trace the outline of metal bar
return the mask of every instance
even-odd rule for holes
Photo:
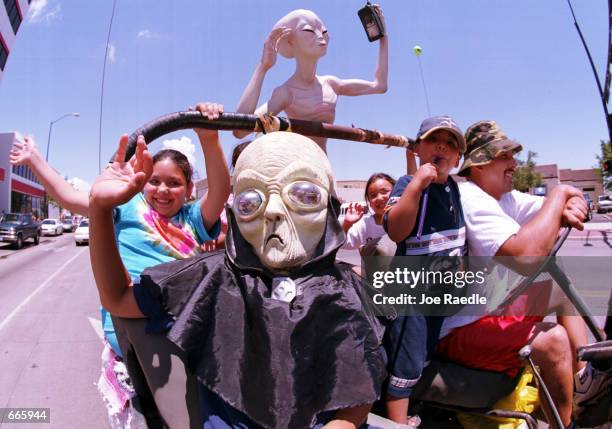
[[[530,345],[526,345],[520,349],[519,354],[520,358],[528,361],[537,380],[540,390],[544,397],[553,414],[554,421],[547,422],[552,426],[558,429],[564,429],[565,427],[562,422],[560,415],[550,393],[539,372],[531,357],[532,350]]]
[[[284,118],[270,115],[266,115],[262,118],[250,114],[224,113],[215,120],[209,120],[196,111],[185,111],[172,113],[159,117],[139,128],[130,135],[126,155],[126,161],[134,154],[138,135],[143,135],[146,142],[150,143],[156,139],[168,133],[184,129],[201,128],[224,130],[239,130],[256,132],[289,131],[312,137],[321,137],[370,143],[398,147],[409,147],[414,144],[414,140],[401,135],[383,133],[379,131],[318,122]]]
[[[564,272],[558,267],[554,260],[547,265],[547,271],[563,291],[582,317],[597,342],[604,340],[603,336],[596,324],[591,313],[586,304],[578,292]]]

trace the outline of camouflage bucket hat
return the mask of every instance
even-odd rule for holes
[[[474,166],[486,165],[503,153],[508,152],[516,153],[522,151],[522,146],[517,142],[510,139],[504,134],[495,121],[479,121],[468,128],[465,134],[465,138],[467,145],[467,150],[464,156],[464,161],[457,174],[464,177],[467,173],[467,169]]]

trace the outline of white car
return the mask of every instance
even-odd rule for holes
[[[608,213],[606,212],[612,211],[612,197],[609,195],[600,195],[599,197],[598,195],[597,208],[597,213]]]
[[[41,224],[41,235],[53,235],[55,236],[63,234],[63,227],[61,222],[57,219],[45,219]]]
[[[89,240],[89,226],[88,219],[83,219],[80,223],[74,233],[74,237],[76,246],[83,244],[87,244]]]

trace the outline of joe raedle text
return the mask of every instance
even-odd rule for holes
[[[413,270],[406,268],[396,268],[392,270],[378,271],[373,272],[371,278],[371,286],[377,291],[371,295],[374,305],[487,305],[487,297],[476,291],[469,293],[463,288],[473,286],[483,286],[486,278],[486,271],[429,271],[425,269]]]

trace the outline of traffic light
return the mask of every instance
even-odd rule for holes
[[[603,171],[609,173],[607,174],[612,174],[612,160],[611,160],[607,159],[609,160],[604,160],[602,164],[602,169]]]

